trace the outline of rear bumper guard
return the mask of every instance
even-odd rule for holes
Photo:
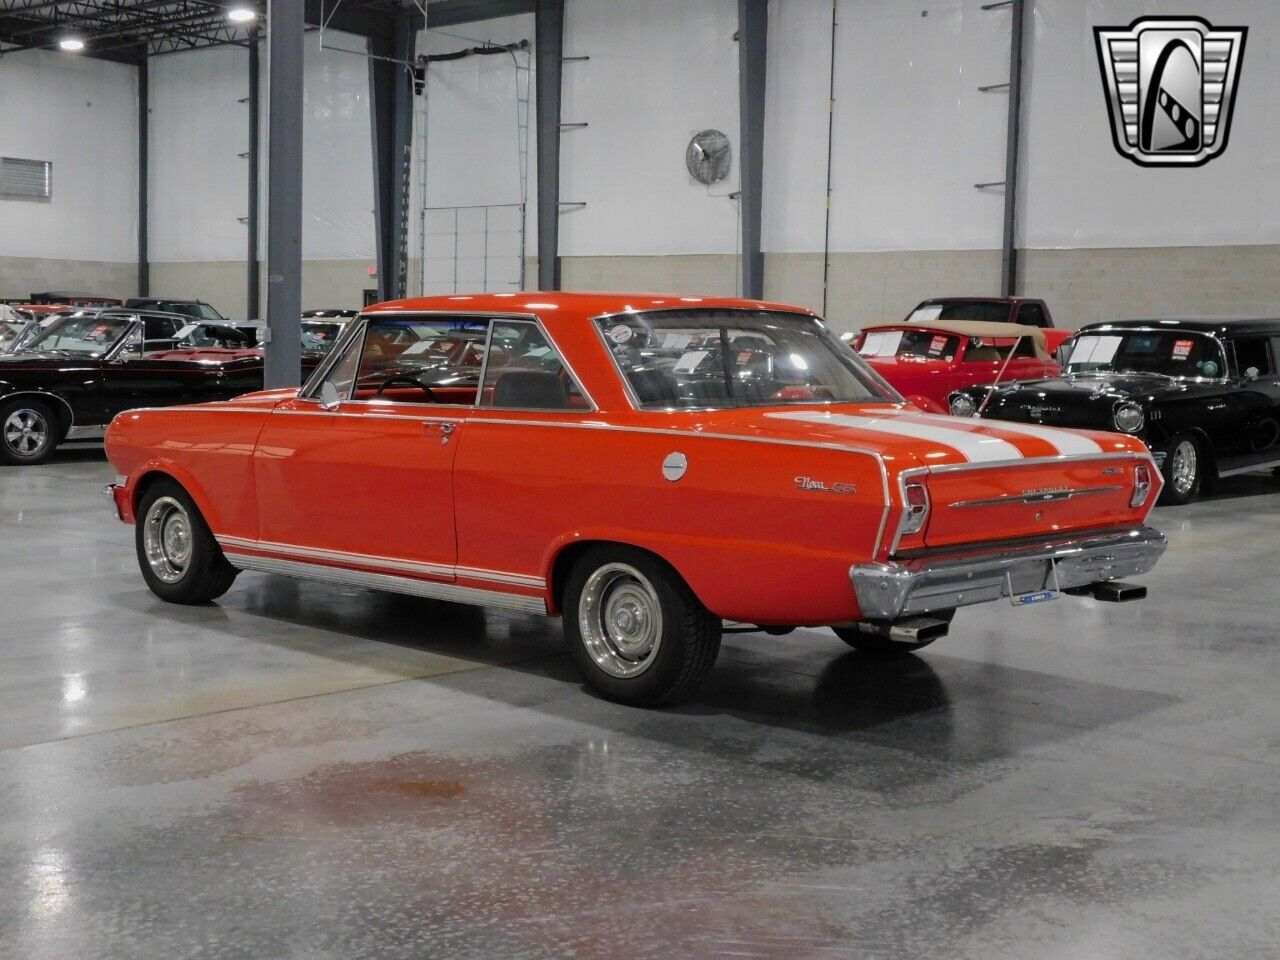
[[[863,619],[891,620],[1047,590],[1068,592],[1105,581],[1144,574],[1152,569],[1168,545],[1163,533],[1143,525],[1120,533],[1073,539],[1066,538],[1006,551],[995,549],[964,551],[911,560],[851,566],[850,575]]]

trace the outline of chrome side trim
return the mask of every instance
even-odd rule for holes
[[[1043,589],[1054,579],[1061,590],[1145,573],[1152,569],[1168,545],[1165,536],[1150,527],[1142,526],[1115,533],[1076,539],[1064,538],[1014,550],[993,548],[964,551],[907,561],[853,565],[849,571],[862,619],[893,620],[905,616],[947,610]]]
[[[989,498],[958,501],[952,502],[949,507],[958,509],[1011,504],[1032,504],[1064,501],[1080,497],[1096,495],[1123,490],[1121,484],[1088,488],[1059,488],[1050,490],[1034,491],[1018,495],[1012,494]]]
[[[1218,471],[1218,477],[1228,477],[1266,469],[1272,469],[1280,466],[1280,459],[1279,459]],[[1164,457],[1163,452],[1159,458],[1162,463]]]
[[[533,575],[407,560],[399,558],[331,550],[221,535],[214,538],[226,550],[255,550],[282,554],[299,559],[336,563],[348,563],[372,566],[436,577],[459,577],[543,589],[546,584],[544,577]]]
[[[73,426],[69,428],[63,439],[67,441],[96,440],[101,441],[105,435],[106,425],[86,425],[84,426]]]
[[[1137,451],[1108,452],[1039,457],[999,462],[949,464],[934,466],[927,468],[933,474],[948,473],[996,467],[1003,469],[1015,469],[1025,466],[1039,466],[1088,461],[1123,460],[1150,458],[1150,453]]]
[[[547,611],[543,597],[527,597],[508,593],[461,586],[449,583],[353,570],[321,564],[291,560],[253,556],[228,551],[227,556],[232,565],[243,570],[279,574],[363,588],[389,591],[439,600],[502,608],[528,613],[546,615]]]

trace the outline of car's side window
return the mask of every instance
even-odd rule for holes
[[[351,400],[356,378],[356,374],[360,361],[363,338],[358,336],[350,339],[342,349],[342,353],[336,359],[321,382],[316,387],[313,396],[319,396],[320,390],[326,382],[335,388],[339,400]]]
[[[562,359],[538,326],[531,321],[511,320],[494,320],[490,327],[483,382],[481,386],[479,404],[483,406],[514,409],[557,410],[588,409],[589,405],[582,391],[564,364]]]
[[[1238,375],[1243,376],[1251,369],[1256,369],[1259,376],[1268,376],[1272,374],[1273,370],[1270,353],[1268,338],[1264,336],[1239,337],[1233,341],[1236,357]]]
[[[1016,322],[1020,324],[1042,328],[1047,326],[1046,319],[1041,305],[1028,303],[1022,305],[1019,309],[1017,316]]]

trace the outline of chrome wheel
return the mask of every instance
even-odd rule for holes
[[[6,419],[3,426],[4,440],[10,451],[17,457],[28,459],[38,456],[44,449],[50,438],[50,426],[45,416],[41,411],[29,408],[19,408],[12,411]]]
[[[1184,496],[1190,493],[1194,486],[1198,475],[1198,456],[1195,443],[1190,440],[1182,440],[1173,451],[1170,470],[1172,485],[1178,494]]]
[[[610,676],[625,679],[638,676],[651,666],[661,644],[663,629],[661,605],[653,584],[635,567],[622,563],[608,563],[595,570],[587,580],[580,596],[578,618],[582,641],[595,664]]]
[[[176,499],[169,497],[160,497],[150,506],[143,523],[143,544],[147,562],[157,578],[166,583],[175,583],[183,577],[190,563],[193,545],[191,522],[186,510]]]

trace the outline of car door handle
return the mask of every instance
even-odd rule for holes
[[[430,435],[440,434],[442,444],[447,444],[457,425],[453,422],[428,421],[424,425],[425,432]]]

